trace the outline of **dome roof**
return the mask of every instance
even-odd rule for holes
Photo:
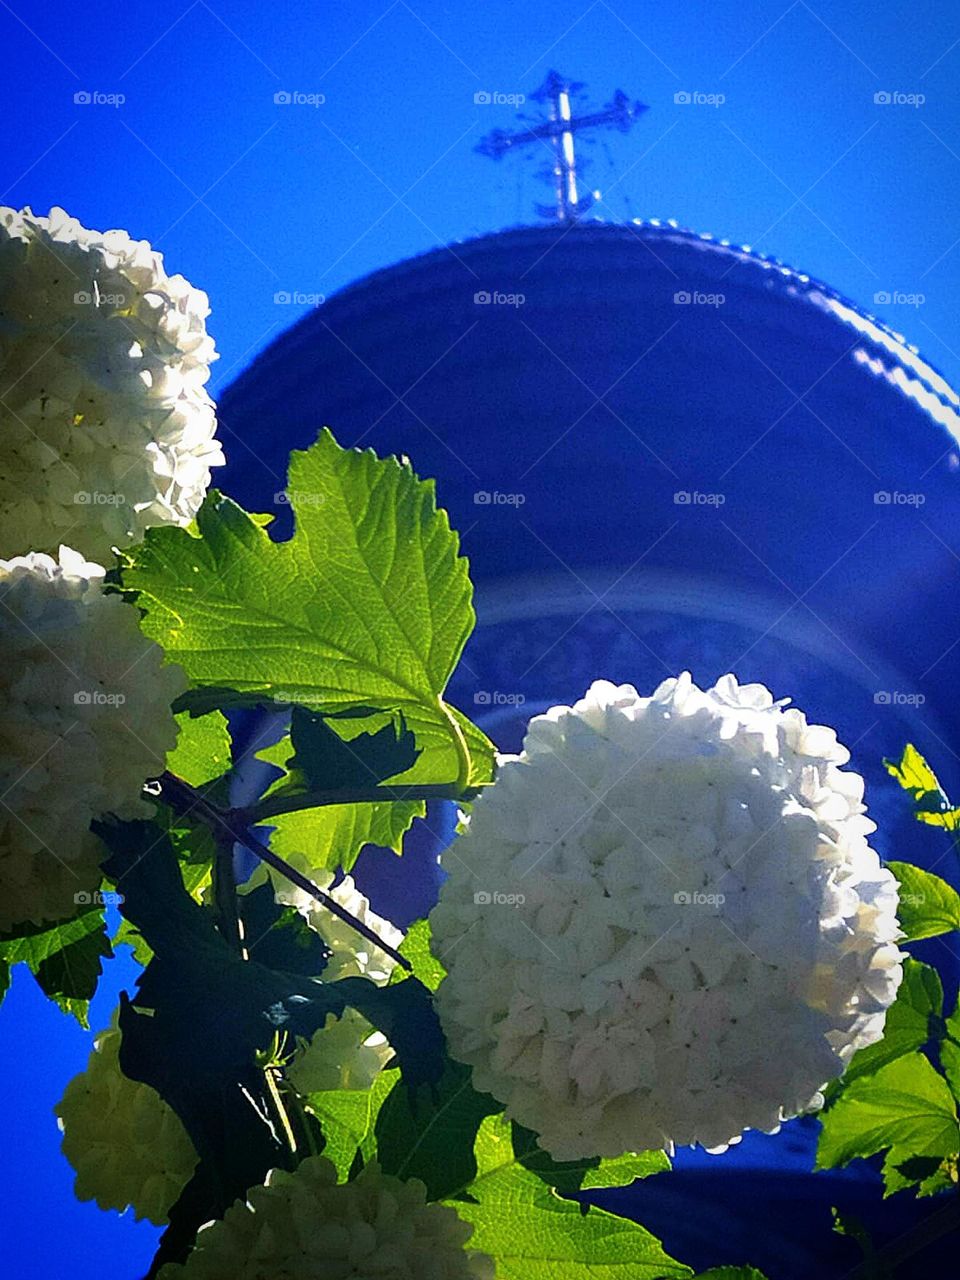
[[[577,697],[583,687],[556,689],[557,672],[570,670],[570,642],[591,650],[590,674],[625,678],[616,649],[628,636],[655,680],[689,661],[701,683],[733,665],[743,679],[763,678],[778,692],[802,693],[768,662],[778,643],[841,672],[859,701],[852,728],[878,719],[891,729],[882,749],[896,750],[922,706],[912,737],[960,727],[952,691],[960,679],[960,629],[951,619],[958,580],[958,396],[904,339],[822,284],[767,258],[667,223],[582,223],[521,228],[438,249],[375,273],[343,290],[278,338],[224,393],[219,410],[228,464],[220,485],[248,507],[290,517],[282,500],[287,455],[329,424],[341,443],[409,455],[419,475],[437,477],[439,499],[460,531],[479,590],[476,679],[514,690],[528,674],[526,699]],[[513,652],[509,671],[497,625],[524,617],[540,632],[537,662]]]

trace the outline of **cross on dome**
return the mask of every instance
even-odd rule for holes
[[[497,128],[484,137],[475,149],[481,154],[500,160],[511,149],[538,143],[547,146],[551,153],[549,176],[554,183],[556,196],[555,205],[536,207],[540,214],[565,222],[574,221],[595,202],[599,193],[591,193],[583,197],[578,195],[575,146],[575,134],[586,129],[614,126],[626,133],[648,106],[638,101],[631,101],[622,90],[617,90],[610,102],[600,110],[574,116],[571,104],[572,96],[584,87],[582,83],[570,81],[551,69],[540,89],[531,96],[547,108],[547,117],[511,133]]]

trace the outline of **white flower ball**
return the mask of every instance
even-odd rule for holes
[[[100,888],[103,847],[88,831],[92,819],[111,812],[125,819],[151,815],[154,809],[139,798],[144,781],[163,772],[166,753],[176,745],[177,726],[169,705],[188,685],[181,667],[164,664],[162,649],[141,634],[136,607],[102,589],[103,569],[62,547],[59,563],[42,553],[0,562],[0,880],[0,932],[27,920],[39,924],[68,917]]]
[[[57,207],[46,218],[0,206],[0,552],[14,556],[32,548],[54,552],[61,540],[102,561],[114,547],[138,541],[149,525],[188,523],[197,511],[210,481],[210,467],[224,462],[215,434],[214,406],[204,387],[216,352],[204,325],[209,309],[206,296],[180,276],[166,275],[161,255],[117,229],[103,233],[88,230]]]
[[[866,841],[875,825],[864,815],[862,778],[840,768],[850,757],[831,731],[774,701],[768,689],[726,676],[704,693],[684,673],[644,699],[630,686],[598,681],[574,707],[555,707],[530,722],[522,754],[505,762],[495,784],[476,804],[466,832],[442,858],[448,877],[431,917],[434,952],[449,970],[437,993],[451,1054],[474,1067],[474,1083],[505,1103],[508,1115],[539,1134],[542,1147],[560,1160],[695,1143],[719,1150],[750,1128],[774,1131],[782,1120],[820,1105],[822,1085],[841,1073],[855,1050],[878,1039],[901,978],[896,882]]]
[[[79,1200],[94,1200],[101,1209],[123,1210],[131,1206],[135,1217],[164,1226],[169,1211],[192,1176],[199,1158],[179,1117],[152,1087],[123,1076],[118,1059],[122,1033],[115,1027],[98,1034],[86,1070],[71,1080],[55,1110],[63,1133],[62,1151],[76,1171],[75,1194]]]
[[[159,1273],[160,1280],[316,1280],[493,1280],[495,1266],[487,1255],[464,1248],[473,1230],[452,1208],[426,1201],[424,1184],[382,1174],[376,1164],[367,1165],[355,1180],[337,1186],[335,1167],[323,1157],[309,1157],[293,1173],[271,1170],[264,1185],[250,1189],[246,1203],[236,1202],[221,1219],[200,1229],[194,1248],[184,1264],[166,1264]]]
[[[316,1032],[309,1042],[303,1042],[286,1070],[287,1077],[298,1091],[305,1094],[326,1090],[369,1088],[379,1072],[393,1056],[389,1042],[359,1012],[348,1007],[340,1018],[329,1015],[323,1028]],[[387,983],[396,963],[386,952],[370,943],[342,920],[297,890],[295,901],[311,925],[334,951],[322,975],[325,981],[362,976],[380,985]],[[402,932],[371,910],[369,900],[357,889],[351,877],[346,875],[336,887],[329,887],[332,876],[321,885],[338,903],[371,928],[389,945],[396,948],[404,938]]]

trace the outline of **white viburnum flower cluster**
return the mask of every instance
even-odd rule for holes
[[[199,1158],[179,1117],[152,1087],[125,1077],[119,1063],[121,1032],[115,1027],[98,1034],[86,1069],[71,1080],[55,1110],[63,1133],[62,1150],[76,1171],[75,1194],[79,1200],[94,1200],[102,1210],[132,1208],[135,1216],[164,1226],[169,1211],[192,1176]]]
[[[393,1056],[391,1045],[357,1010],[347,1008],[340,1018],[329,1015],[324,1026],[309,1041],[303,1043],[286,1069],[287,1078],[300,1093],[306,1094],[326,1090],[370,1088],[377,1074]],[[296,890],[295,903],[333,952],[322,975],[325,982],[361,976],[380,985],[387,983],[396,963],[384,950],[370,943],[346,923],[305,895]],[[330,887],[331,876],[321,887],[356,918],[368,926],[389,945],[397,948],[404,934],[384,918],[372,911],[369,901],[356,887],[351,877],[346,875],[337,886]]]
[[[112,548],[140,540],[147,526],[188,523],[197,511],[210,481],[210,468],[224,461],[215,433],[214,405],[204,388],[216,350],[206,331],[207,297],[179,275],[167,276],[161,255],[123,231],[92,232],[57,207],[46,218],[0,206],[0,556],[35,550],[54,552],[62,540],[97,560],[106,560]]]
[[[452,1055],[474,1067],[474,1083],[505,1103],[508,1115],[540,1134],[540,1144],[558,1160],[696,1143],[719,1150],[750,1128],[774,1132],[782,1120],[821,1105],[823,1084],[840,1074],[856,1049],[878,1040],[902,976],[897,885],[866,840],[874,825],[864,814],[862,777],[840,768],[850,757],[831,729],[811,724],[760,685],[739,685],[732,675],[703,692],[685,674],[641,698],[633,687],[598,681],[574,707],[557,707],[531,720],[521,755],[506,761],[495,784],[475,805],[468,829],[442,861],[449,875],[431,917],[434,950],[450,970],[437,995]]]
[[[164,664],[163,651],[140,632],[137,608],[103,589],[104,570],[62,547],[59,562],[40,552],[0,563],[0,700],[0,796],[0,932],[28,920],[38,924],[75,914],[78,903],[89,902],[100,885],[99,862],[105,851],[89,830],[91,820],[109,812],[123,818],[150,816],[153,808],[139,798],[144,781],[163,772],[165,755],[176,744],[177,726],[169,705],[188,685],[181,667]]]
[[[494,1264],[486,1254],[465,1248],[473,1229],[450,1207],[426,1201],[424,1184],[416,1180],[405,1181],[382,1173],[375,1164],[367,1165],[354,1181],[338,1185],[334,1166],[323,1157],[308,1157],[291,1173],[273,1169],[263,1185],[249,1190],[246,1203],[236,1202],[220,1220],[200,1228],[194,1248],[184,1264],[167,1264],[159,1271],[159,1280],[379,1280],[493,1280]]]

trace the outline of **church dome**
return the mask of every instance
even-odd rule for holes
[[[506,747],[516,744],[516,722],[543,704],[576,695],[597,675],[650,687],[685,667],[711,680],[729,669],[795,697],[852,741],[869,730],[873,765],[912,736],[951,772],[935,739],[959,728],[960,647],[950,605],[959,576],[953,541],[960,508],[957,395],[903,338],[823,284],[766,257],[668,224],[582,222],[515,229],[438,249],[373,274],[339,292],[271,344],[223,394],[219,415],[228,461],[221,487],[248,507],[276,513],[281,534],[290,526],[283,491],[288,450],[307,446],[326,423],[342,443],[409,455],[419,475],[437,477],[438,498],[459,530],[477,587],[479,623],[453,693],[474,713],[501,714]]]

